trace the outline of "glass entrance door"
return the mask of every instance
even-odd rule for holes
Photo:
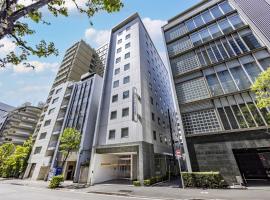
[[[123,156],[119,156],[118,165],[118,169],[120,178],[124,178],[129,179],[131,178],[131,156],[129,155],[125,155]]]

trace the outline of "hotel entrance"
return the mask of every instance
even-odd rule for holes
[[[131,179],[131,155],[123,155],[118,157],[118,168],[117,166],[119,173],[119,178],[122,179],[120,178],[127,179]]]
[[[242,177],[245,183],[246,184],[250,185],[251,184],[270,184],[270,148],[253,148],[251,149],[234,149],[233,152],[240,171]]]

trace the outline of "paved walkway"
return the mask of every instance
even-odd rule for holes
[[[132,185],[125,185],[121,184],[109,183],[98,184],[94,186],[89,187],[85,187],[85,185],[75,184],[71,182],[65,182],[60,190],[87,194],[92,195],[92,194],[99,195],[97,194],[103,195],[114,196],[135,198],[158,199],[171,200],[180,199],[195,200],[193,199],[207,200],[211,199],[212,200],[264,200],[270,200],[270,187],[259,187],[243,190],[238,189],[214,190],[192,189],[181,189],[177,187],[171,186],[166,187],[166,183],[149,187],[136,187]],[[47,190],[48,182],[41,181],[19,180],[12,179],[8,180],[0,179],[0,188],[2,184],[9,184],[19,186],[19,185],[26,186],[33,188],[37,187],[42,188]]]

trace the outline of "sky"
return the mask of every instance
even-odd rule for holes
[[[4,68],[0,68],[0,101],[13,106],[19,106],[26,102],[30,102],[34,105],[41,101],[45,102],[51,86],[66,49],[76,42],[82,39],[86,41],[91,47],[96,48],[107,42],[110,34],[110,29],[129,16],[136,12],[140,15],[158,51],[165,63],[167,63],[165,56],[166,55],[161,32],[161,27],[166,24],[167,20],[192,6],[201,0],[123,0],[124,6],[119,12],[110,14],[103,12],[97,13],[91,20],[94,25],[90,25],[89,20],[86,16],[79,14],[70,0],[67,0],[67,5],[69,9],[69,16],[55,18],[44,8],[42,12],[45,20],[50,22],[52,25],[37,24],[29,21],[29,26],[37,32],[30,37],[25,38],[29,44],[34,44],[42,40],[54,42],[59,52],[59,56],[52,56],[45,58],[40,58],[33,56],[29,57],[28,62],[35,66],[35,69],[25,67],[21,65],[15,65]],[[16,47],[9,38],[5,38],[0,41],[0,46],[5,45],[0,48],[0,57],[11,50],[16,50]],[[19,0],[28,4],[32,0]],[[76,0],[83,3],[86,0]]]

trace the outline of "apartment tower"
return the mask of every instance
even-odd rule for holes
[[[253,180],[269,180],[270,158],[270,135],[268,130],[270,122],[269,109],[259,109],[256,105],[256,96],[249,90],[259,74],[268,69],[270,62],[269,48],[270,44],[270,28],[269,23],[270,17],[270,6],[268,0],[204,0],[169,20],[163,29],[171,71],[175,87],[174,93],[178,100],[178,107],[181,117],[183,136],[187,143],[192,171],[220,171],[228,183],[247,183]]]

